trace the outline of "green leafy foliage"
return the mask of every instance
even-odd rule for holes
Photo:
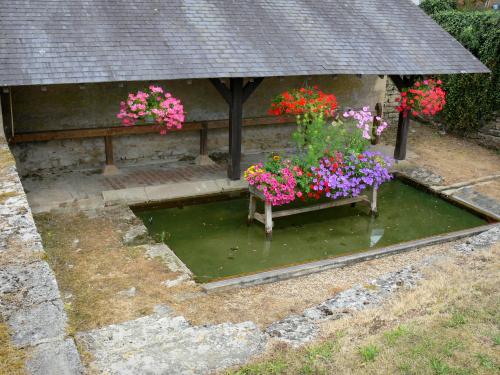
[[[456,0],[423,0],[420,4],[420,8],[424,10],[426,13],[430,15],[443,11],[456,9]]]
[[[440,77],[444,82],[443,86],[447,92],[447,103],[442,114],[442,118],[448,130],[463,134],[474,131],[492,119],[494,112],[500,108],[500,13],[489,10],[468,11],[453,9],[448,9],[451,5],[446,1],[426,0],[419,5],[439,24],[487,66],[491,70],[492,74],[466,74],[446,75]]]
[[[331,152],[336,151],[343,154],[360,153],[366,150],[369,145],[369,141],[363,138],[361,130],[357,128],[354,120],[345,120],[337,119],[332,122],[328,120],[328,123],[322,115],[314,115],[306,114],[297,121],[297,129],[292,136],[297,146],[299,157],[297,163],[306,168],[317,164],[318,159]]]

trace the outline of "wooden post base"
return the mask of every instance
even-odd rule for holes
[[[196,165],[205,166],[215,165],[216,163],[207,155],[199,155],[195,160]]]
[[[114,165],[105,165],[103,169],[102,174],[104,176],[108,176],[117,175],[121,173],[121,171]]]

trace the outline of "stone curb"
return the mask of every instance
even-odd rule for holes
[[[11,330],[13,344],[20,348],[25,348],[27,355],[25,366],[28,374],[44,374],[71,375],[83,373],[83,367],[73,339],[66,337],[66,328],[67,318],[54,274],[47,263],[41,259],[44,253],[41,238],[36,228],[28,201],[17,172],[14,160],[4,138],[0,137],[0,155],[6,165],[0,175],[0,193],[9,193],[10,197],[0,202],[0,314]]]

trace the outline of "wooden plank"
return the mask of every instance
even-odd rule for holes
[[[358,202],[363,202],[370,203],[369,198],[363,195],[362,196],[347,198],[330,202],[312,205],[305,207],[300,208],[277,211],[273,212],[272,217],[275,218],[283,217],[302,213],[309,212],[340,206]]]
[[[91,138],[98,138],[108,136],[116,136],[160,133],[157,125],[145,125],[139,124],[134,126],[128,127],[118,125],[109,127],[84,129],[64,130],[59,130],[40,132],[18,133],[11,139],[11,143],[31,142],[57,140]],[[201,130],[204,123],[206,124],[208,129],[223,129],[228,127],[229,121],[225,119],[223,120],[217,120],[185,123],[182,129],[176,130],[172,130],[172,132],[181,132]],[[243,120],[243,126],[277,125],[281,124],[294,123],[294,118],[289,117],[264,117],[248,118]]]
[[[228,178],[232,180],[239,180],[241,173],[240,169],[241,155],[243,108],[243,78],[230,78],[231,102],[229,112],[229,151],[230,153],[228,163]]]
[[[265,215],[261,213],[257,212],[255,212],[254,217],[254,219],[265,225]]]

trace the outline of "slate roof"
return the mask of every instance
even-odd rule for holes
[[[0,0],[0,86],[17,85],[226,77],[253,77],[330,74],[416,74],[488,72],[487,68],[428,17],[409,0],[144,0]]]

